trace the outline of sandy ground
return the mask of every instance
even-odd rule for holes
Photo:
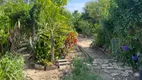
[[[89,38],[90,39],[86,38],[80,37],[78,39],[78,43],[77,44],[84,48],[87,47],[85,48],[89,48],[91,43],[92,43],[93,39]]]
[[[25,62],[24,71],[25,76],[27,79],[28,80],[61,80],[62,75],[63,77],[64,72],[68,70],[71,71],[71,68],[68,66],[63,66],[63,67],[59,69],[57,68],[58,69],[43,71],[45,70],[39,70],[33,69],[29,66],[30,62],[28,59],[28,57],[31,55],[27,54],[23,54]],[[70,59],[74,57],[75,57],[76,53],[75,51],[71,51],[68,55],[69,56],[65,56],[69,59]]]
[[[80,46],[91,55],[94,59],[98,58],[102,58],[104,59],[111,58],[109,56],[104,53],[104,52],[99,49],[91,48],[90,46],[93,40],[93,38],[87,38],[79,37],[78,40],[78,45]]]
[[[37,70],[28,69],[23,72],[25,72],[25,76],[26,74],[29,80],[60,80],[60,77],[62,73],[58,70],[56,70],[58,69],[54,70],[47,71]]]
[[[29,80],[62,80],[59,78],[63,75],[63,71],[62,71],[58,69],[46,71],[33,69],[31,69],[27,66],[30,64],[30,61],[26,59],[29,57],[29,54],[25,54],[23,55],[25,59],[25,68],[24,73],[28,79]],[[79,37],[78,40],[78,45],[80,45],[82,47],[88,52],[92,55],[93,55],[94,58],[94,56],[98,58],[102,55],[101,53],[103,53],[98,51],[94,53],[92,49],[91,50],[90,45],[93,40],[94,39],[88,38]],[[77,53],[78,55],[78,52],[73,50],[74,51],[70,51],[72,52],[66,57],[68,58],[72,58],[76,56]],[[100,54],[99,56],[98,53],[100,53]],[[97,52],[97,56],[96,55]]]
[[[60,77],[63,76],[63,71],[58,69],[46,71],[41,70],[29,69],[25,64],[25,68],[24,72],[25,74],[28,78],[28,80],[61,80]],[[94,49],[90,48],[90,44],[92,43],[93,39],[89,38],[87,38],[79,37],[78,40],[78,45],[85,49],[94,59],[109,59],[110,57],[102,52],[102,51],[98,49]],[[101,77],[105,77],[105,79],[103,80],[112,80],[112,79],[112,77],[107,73],[105,73],[101,68],[101,70],[97,70],[99,71],[91,70],[95,73],[93,74],[97,74]],[[78,54],[78,52],[76,51],[71,51],[70,55],[69,53],[69,58],[77,56],[75,55]],[[29,55],[24,55],[25,58],[25,62],[27,65],[29,61],[27,60],[26,59]],[[117,79],[113,79],[114,80],[119,80]],[[120,80],[125,80],[123,79],[122,79]],[[99,74],[100,73],[102,74]]]

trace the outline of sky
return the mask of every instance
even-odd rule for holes
[[[83,12],[83,7],[84,7],[86,2],[90,1],[92,0],[69,0],[67,6],[66,7],[70,12],[74,12],[74,10],[78,10],[79,12]]]

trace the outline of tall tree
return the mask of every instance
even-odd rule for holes
[[[112,33],[114,33],[118,36],[116,37],[120,37],[123,43],[128,44],[131,46],[135,47],[135,48],[139,49],[138,45],[134,45],[136,44],[139,44],[140,47],[141,40],[142,38],[141,36],[142,32],[141,34],[142,28],[141,30],[142,20],[142,13],[141,15],[142,9],[142,1],[134,0],[124,0],[126,1],[120,0],[112,0],[111,2],[110,15],[110,19],[112,19],[113,24],[114,28],[114,32]],[[131,6],[132,5],[134,6]]]
[[[92,20],[92,22],[99,22],[100,20],[105,18],[105,16],[106,18],[108,14],[108,10],[110,6],[109,1],[110,0],[99,0],[95,1],[91,1],[87,3],[86,4],[84,8],[84,12],[85,10],[84,15],[85,17],[85,15],[89,17],[88,18],[90,17]]]
[[[72,13],[73,20],[72,21],[74,25],[74,29],[75,27],[77,31],[80,32],[81,32],[81,29],[77,26],[79,26],[79,22],[81,19],[81,15],[77,10]]]

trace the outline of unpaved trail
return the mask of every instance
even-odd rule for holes
[[[32,61],[28,60],[28,56],[29,58],[30,54],[23,54],[25,62],[24,71],[25,77],[26,75],[27,80],[60,80],[60,76],[62,75],[62,72],[57,69],[53,70],[46,71],[42,70],[33,69],[30,65],[30,62]]]
[[[109,56],[103,53],[104,52],[98,49],[92,49],[90,46],[91,42],[92,44],[93,39],[91,38],[85,38],[79,37],[78,40],[78,45],[80,46],[86,51],[95,59],[100,59],[100,58],[104,59],[111,58]]]
[[[64,72],[66,71],[66,72],[70,71],[70,67],[68,66],[63,66],[63,68],[62,69],[58,69],[57,67],[57,69],[44,71],[45,70],[38,70],[31,67],[30,65],[31,61],[27,58],[31,55],[29,54],[23,54],[24,59],[25,61],[24,72],[25,76],[27,79],[28,80],[61,80],[61,76],[62,78],[64,74],[65,76]],[[70,58],[75,57],[76,52],[75,51],[71,51],[68,55],[67,57]]]
[[[26,69],[28,70],[25,70],[25,74],[26,74],[28,78],[29,76],[29,80],[60,80],[60,78],[61,72],[57,70],[52,70],[48,71],[38,70],[32,69],[34,70],[30,69]]]
[[[89,66],[90,68],[92,73],[96,74],[102,78],[102,80],[138,80],[139,74],[133,72],[131,67],[127,66],[122,66],[121,64],[123,63],[118,63],[118,62],[107,55],[103,53],[104,52],[99,49],[94,49],[90,48],[90,44],[92,43],[93,39],[89,38],[85,38],[79,37],[78,40],[78,45],[80,46],[93,57],[94,61],[92,62],[91,66]],[[24,55],[26,66],[25,64],[25,68],[24,72],[25,74],[29,79],[27,80],[61,80],[60,78],[63,74],[63,72],[57,69],[53,70],[45,71],[41,70],[31,69],[27,66],[29,63],[29,61],[27,59],[29,55],[30,54],[26,54]],[[74,52],[72,53],[71,54],[75,53],[73,54],[83,54],[80,52]]]
[[[94,61],[93,61],[91,66],[90,67],[91,71],[95,74],[99,75],[103,80],[140,80],[138,79],[139,77],[139,73],[137,72],[133,72],[131,67],[127,66],[122,66],[122,63],[119,62],[111,57],[107,56],[109,55],[104,54],[104,52],[99,49],[94,49],[90,48],[90,44],[92,43],[93,39],[89,38],[85,38],[79,37],[78,40],[78,45],[80,46],[93,57]]]

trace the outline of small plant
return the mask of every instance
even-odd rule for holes
[[[8,47],[6,46],[7,42],[7,39],[9,34],[4,31],[4,29],[1,29],[0,32],[0,53],[4,53],[5,51]]]
[[[69,50],[73,48],[76,43],[75,40],[77,40],[77,34],[75,32],[71,32],[67,34],[65,41],[65,45],[66,49],[70,49]]]
[[[72,75],[64,77],[63,80],[100,80],[100,78],[89,71],[89,70],[86,64],[84,64],[86,60],[82,60],[76,59],[75,61],[74,59],[73,66],[74,66],[72,71]]]
[[[23,76],[23,72],[24,60],[22,56],[18,55],[14,55],[10,53],[6,53],[0,60],[0,80],[24,80]]]

